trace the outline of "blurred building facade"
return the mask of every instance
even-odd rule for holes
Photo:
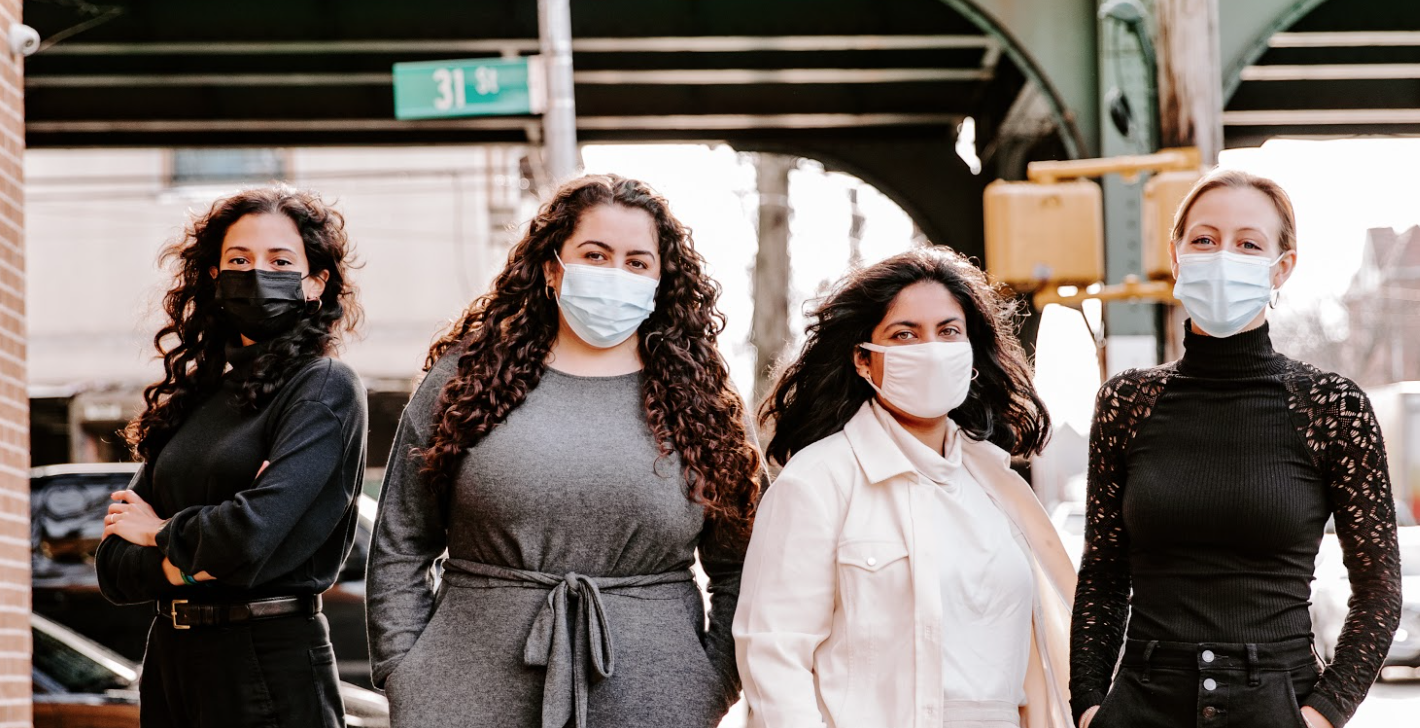
[[[1356,379],[1365,386],[1420,379],[1420,226],[1413,226],[1403,232],[1388,228],[1372,228],[1366,234],[1361,265],[1343,299],[1350,321],[1350,335],[1346,344],[1355,358],[1352,370]]]
[[[514,146],[427,147],[32,150],[25,158],[27,185],[25,244],[30,258],[29,383],[35,463],[122,460],[127,455],[115,431],[140,410],[142,388],[162,376],[152,338],[162,323],[160,304],[172,273],[157,264],[164,247],[182,239],[184,225],[217,199],[240,188],[279,180],[318,192],[342,212],[360,268],[352,273],[366,314],[360,337],[347,343],[341,356],[358,370],[371,391],[371,464],[383,465],[394,425],[433,337],[484,288],[517,237],[516,223],[529,217],[536,201],[523,174],[525,149]]]

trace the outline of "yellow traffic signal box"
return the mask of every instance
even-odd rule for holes
[[[1102,194],[1098,184],[1089,180],[1075,180],[1047,183],[995,181],[986,186],[984,197],[986,267],[993,277],[1019,290],[1030,290],[1046,285],[1088,285],[1104,280]]]
[[[1145,184],[1143,194],[1142,245],[1143,272],[1148,279],[1163,280],[1172,278],[1169,249],[1172,244],[1172,229],[1176,211],[1189,192],[1202,177],[1201,171],[1166,171],[1155,174]]]

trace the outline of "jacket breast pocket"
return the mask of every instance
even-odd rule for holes
[[[907,548],[901,540],[883,539],[858,539],[841,543],[838,547],[837,560],[840,598],[851,626],[868,626],[889,627],[897,614],[905,615],[910,623],[913,602],[911,587],[912,583]]]

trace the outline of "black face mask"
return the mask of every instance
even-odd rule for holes
[[[225,319],[243,336],[257,342],[269,340],[290,331],[298,321],[306,305],[306,300],[301,284],[303,276],[295,271],[225,270],[218,273],[216,298]]]

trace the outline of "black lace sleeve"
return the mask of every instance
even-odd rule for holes
[[[1303,436],[1328,482],[1328,501],[1335,518],[1336,530],[1352,589],[1349,610],[1335,650],[1335,656],[1306,702],[1339,728],[1354,714],[1378,674],[1398,626],[1402,605],[1401,576],[1396,531],[1395,511],[1383,439],[1367,396],[1347,378],[1305,367],[1301,376],[1293,378],[1291,406],[1306,415]]]
[[[1070,686],[1072,710],[1077,724],[1082,713],[1104,701],[1122,645],[1128,618],[1131,581],[1128,553],[1129,542],[1122,515],[1123,488],[1127,474],[1125,455],[1139,423],[1148,416],[1168,377],[1166,368],[1126,371],[1107,382],[1098,393],[1090,434],[1087,479],[1087,515],[1085,541],[1071,623]]]

